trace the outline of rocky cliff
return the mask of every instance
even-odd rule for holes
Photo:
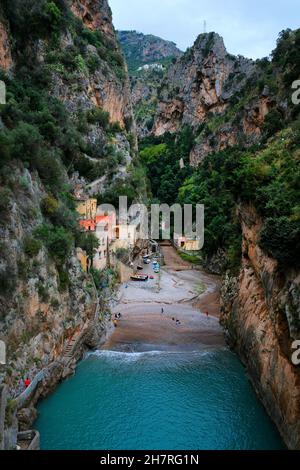
[[[131,164],[136,152],[136,139],[127,69],[113,28],[110,8],[106,0],[92,1],[54,1],[14,0],[3,4],[0,14],[0,74],[7,86],[7,104],[0,109],[0,217],[0,337],[7,345],[7,364],[0,369],[0,381],[8,386],[10,397],[8,407],[12,417],[7,424],[5,448],[15,448],[18,425],[16,411],[23,429],[30,425],[35,415],[29,405],[54,387],[57,382],[74,370],[75,364],[86,347],[95,347],[105,334],[105,329],[109,323],[109,309],[97,305],[97,294],[92,278],[83,272],[75,255],[75,243],[80,243],[73,194],[73,182],[79,178],[83,185],[97,180],[97,193],[102,192],[116,181],[122,180],[122,184],[131,187]],[[31,398],[17,406],[15,399],[24,389],[24,377],[34,378],[40,371],[48,371]]]
[[[11,47],[9,36],[8,24],[7,23],[2,12],[0,6],[0,60],[1,68],[7,72],[9,72],[12,66]]]
[[[137,132],[140,139],[150,134],[153,126],[158,100],[158,93],[167,72],[172,63],[183,54],[176,46],[173,42],[167,41],[152,35],[146,35],[133,31],[118,31],[118,37],[128,65],[130,75],[132,103],[137,126]]]
[[[253,384],[268,412],[276,424],[289,448],[294,449],[300,449],[300,368],[292,363],[293,347],[293,342],[299,338],[300,332],[299,320],[300,316],[300,273],[295,269],[280,270],[277,261],[266,255],[259,246],[259,236],[262,226],[262,220],[252,206],[244,206],[239,209],[243,233],[243,264],[238,278],[226,277],[222,291],[222,314],[221,321],[227,333],[230,343],[238,352],[246,366]]]
[[[253,95],[244,91],[249,82],[258,82],[261,77],[261,71],[253,61],[240,56],[233,56],[227,52],[222,38],[217,33],[209,33],[200,35],[190,49],[172,65],[164,81],[158,97],[158,104],[152,133],[157,136],[162,135],[167,132],[177,132],[181,126],[187,125],[193,128],[196,140],[190,156],[191,165],[196,166],[210,153],[237,145],[242,138],[244,143],[251,145],[259,140],[266,116],[275,104],[270,96],[267,88],[261,90],[259,95]]]
[[[152,194],[163,202],[178,201],[182,204],[205,204],[205,244],[202,251],[202,261],[220,275],[227,273],[222,291],[222,322],[230,343],[239,354],[248,370],[250,378],[269,414],[276,424],[289,448],[300,448],[299,412],[300,400],[299,366],[292,364],[293,342],[300,338],[299,255],[300,240],[299,189],[299,167],[300,107],[291,102],[292,82],[300,76],[299,48],[300,44],[300,30],[281,32],[276,47],[269,59],[254,61],[229,55],[220,36],[214,33],[200,35],[192,48],[170,66],[159,90],[152,134],[142,141],[141,156],[146,163],[149,178],[160,189],[152,188]]]

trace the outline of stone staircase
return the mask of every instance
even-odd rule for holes
[[[72,357],[75,344],[76,344],[77,339],[75,338],[74,338],[70,340],[65,348],[63,355],[63,359],[64,358],[68,359]]]

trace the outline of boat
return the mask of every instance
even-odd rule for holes
[[[140,275],[135,275],[131,276],[131,280],[136,281],[142,281],[144,282],[148,280],[150,276],[142,274]]]
[[[137,266],[137,270],[141,270],[139,271],[143,270],[143,267],[139,265]]]

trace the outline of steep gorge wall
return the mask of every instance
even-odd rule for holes
[[[81,20],[86,28],[93,32],[98,31],[102,34],[105,39],[107,46],[115,55],[120,64],[121,77],[118,75],[113,67],[109,64],[107,60],[100,58],[100,62],[94,73],[87,74],[85,73],[76,78],[78,85],[74,94],[68,84],[66,85],[62,80],[57,83],[56,93],[61,96],[64,101],[69,107],[70,111],[79,106],[88,107],[92,105],[102,108],[110,114],[110,118],[112,122],[118,122],[123,129],[127,126],[128,131],[132,130],[133,122],[132,109],[129,80],[125,64],[123,60],[112,21],[112,14],[109,6],[107,0],[71,0],[71,10],[77,18]],[[72,35],[68,34],[61,41],[61,47],[64,48],[73,45]],[[90,57],[97,56],[97,50],[92,44],[88,48],[88,53]]]
[[[265,223],[252,206],[242,206],[239,211],[243,237],[242,267],[238,278],[226,276],[222,292],[222,322],[231,344],[239,354],[247,368],[254,386],[272,419],[276,424],[289,448],[300,448],[300,370],[292,362],[292,343],[300,338],[300,271],[289,267],[282,268],[276,260],[266,255],[259,246],[261,229]],[[276,89],[263,71],[263,63],[252,61],[239,56],[235,57],[227,53],[222,38],[216,34],[200,35],[193,47],[189,50],[171,67],[158,96],[158,104],[152,133],[156,136],[163,136],[166,132],[176,133],[186,126],[191,127],[195,137],[195,143],[190,154],[190,165],[200,166],[207,155],[232,147],[238,147],[246,152],[253,145],[267,149],[270,142],[266,140],[265,125],[272,110],[283,123],[288,114],[288,94],[281,93],[280,86]],[[273,79],[279,83],[282,79],[279,69],[274,63],[272,67]],[[218,185],[207,173],[208,185],[212,185],[212,192]],[[274,126],[268,136],[274,136],[279,129]],[[296,158],[292,153],[281,158]],[[251,199],[251,188],[247,200]],[[255,196],[253,187],[253,201]]]
[[[12,59],[11,51],[11,47],[9,35],[9,31],[7,23],[3,17],[1,11],[1,7],[0,10],[0,66],[5,72],[9,72],[11,69],[13,64]]]
[[[240,56],[228,55],[222,38],[217,33],[201,34],[193,46],[171,67],[167,76],[164,81],[158,97],[158,104],[152,133],[157,136],[162,135],[167,132],[176,132],[184,125],[192,126],[195,136],[195,144],[191,152],[190,159],[191,165],[196,166],[202,162],[206,155],[237,145],[241,138],[248,146],[258,141],[261,135],[261,130],[266,116],[274,104],[269,96],[268,90],[263,90],[261,96],[249,97],[243,97],[243,103],[239,94],[250,78],[254,81],[258,81],[260,72],[253,61]]]
[[[40,371],[50,366],[51,373],[47,380],[43,382],[34,398],[34,403],[40,395],[45,395],[66,375],[72,372],[75,363],[86,346],[95,347],[104,335],[109,319],[95,318],[96,294],[91,278],[83,272],[73,249],[64,266],[60,266],[44,245],[32,253],[32,245],[35,229],[48,222],[42,208],[42,202],[49,194],[49,187],[44,184],[37,171],[27,169],[21,154],[19,158],[9,162],[11,168],[1,169],[0,193],[7,198],[7,206],[1,205],[0,238],[0,337],[7,345],[7,366],[0,369],[0,381],[8,384],[10,397],[14,398],[22,391],[26,375],[32,378]],[[85,59],[93,58],[96,65],[92,70],[82,63],[73,74],[67,73],[61,62],[61,54],[76,47],[74,33],[69,30],[63,31],[59,38],[59,47],[49,60],[50,39],[46,38],[31,41],[30,46],[34,64],[38,68],[50,64],[52,77],[49,93],[63,103],[71,118],[96,108],[109,112],[110,122],[120,124],[113,136],[114,146],[125,154],[126,162],[117,171],[125,178],[128,164],[131,160],[132,143],[127,140],[130,133],[135,140],[135,129],[127,69],[120,51],[113,26],[110,8],[106,0],[92,1],[72,1],[68,2],[73,12],[89,31],[102,34],[100,38],[106,48],[101,56],[94,45],[88,43]],[[28,46],[18,43],[18,50],[9,28],[9,22],[5,17],[5,12],[0,12],[0,68],[4,71],[13,73]],[[89,143],[110,142],[111,137],[108,130],[98,122],[90,122],[82,132],[82,138]],[[64,367],[63,362],[68,345],[79,338],[81,334],[91,324],[94,329],[78,343],[70,360],[72,366]],[[19,410],[19,418],[23,428],[31,424],[35,415],[33,410]],[[71,191],[72,187],[66,168],[60,161],[60,169],[65,191]],[[7,430],[9,448],[15,446],[17,423],[14,417],[13,428]],[[3,171],[10,171],[6,178]],[[1,130],[5,126],[0,119]],[[69,217],[70,213],[66,212],[63,217]],[[73,220],[76,225],[76,213]],[[103,313],[104,306],[99,313]]]
[[[235,278],[226,277],[222,291],[222,310],[221,322],[225,329],[230,343],[239,354],[246,366],[253,384],[268,412],[280,431],[288,447],[292,449],[300,449],[300,368],[292,364],[293,342],[300,337],[299,321],[300,315],[300,273],[292,269],[281,271],[276,261],[263,253],[258,244],[259,234],[262,225],[262,221],[252,206],[241,207],[240,215],[243,232],[243,262],[239,277]]]

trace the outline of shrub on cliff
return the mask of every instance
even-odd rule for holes
[[[109,125],[110,121],[110,117],[109,112],[103,110],[103,109],[95,107],[87,112],[87,119],[88,123],[93,124],[94,124],[98,123],[103,129],[107,129]]]
[[[26,237],[24,240],[23,245],[23,247],[25,254],[31,258],[37,256],[42,246],[41,242],[40,241],[30,237]]]
[[[59,262],[64,262],[67,258],[71,251],[74,244],[74,240],[72,234],[68,231],[62,227],[56,227],[50,224],[43,224],[34,230],[34,235],[37,239],[42,241],[48,250],[50,255]]]
[[[58,211],[59,207],[59,202],[53,196],[49,194],[43,199],[41,203],[41,207],[42,211],[45,216],[50,218],[54,216]]]
[[[4,0],[5,11],[7,12],[14,35],[21,40],[27,39],[29,37],[43,38],[52,33],[57,33],[65,28],[69,19],[69,9],[66,0],[38,0]]]
[[[282,267],[291,266],[300,266],[300,226],[298,221],[292,221],[286,217],[282,217],[278,218],[269,218],[266,220],[260,236],[260,246],[266,253],[278,261]]]

